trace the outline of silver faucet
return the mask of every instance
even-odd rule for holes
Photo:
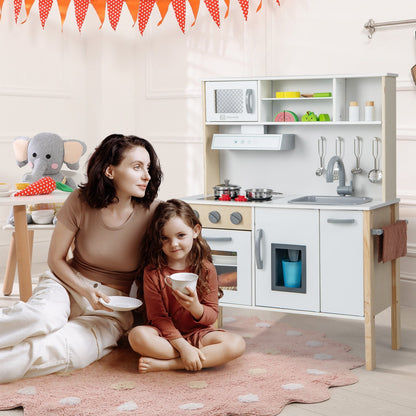
[[[339,185],[337,188],[337,193],[344,196],[347,195],[351,195],[353,192],[353,185],[351,180],[351,185],[345,185],[345,168],[342,159],[338,156],[333,156],[329,161],[327,169],[326,177],[326,181],[332,183],[334,178],[333,174],[335,163],[339,164],[338,165],[339,173]]]

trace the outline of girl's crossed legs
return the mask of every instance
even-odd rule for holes
[[[141,356],[139,360],[138,369],[140,373],[155,371],[176,370],[185,369],[185,366],[177,350],[171,344],[171,343],[160,335],[156,328],[149,326],[137,326],[130,331],[129,337],[129,341],[134,351],[138,352]],[[224,331],[214,331],[208,333],[201,338],[201,345],[200,350],[206,358],[201,361],[203,368],[213,367],[222,365],[242,355],[245,350],[245,340],[239,335]]]

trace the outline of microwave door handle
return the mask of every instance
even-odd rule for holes
[[[259,269],[263,269],[263,260],[261,257],[261,244],[263,237],[263,230],[261,229],[259,229],[256,236],[255,245],[255,253],[257,268]]]
[[[245,101],[246,109],[247,113],[253,113],[253,90],[251,89],[247,89],[246,92],[245,97]]]

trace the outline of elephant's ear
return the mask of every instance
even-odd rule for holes
[[[18,137],[14,139],[13,144],[13,148],[16,160],[17,163],[20,168],[28,163],[28,146],[30,139],[26,137]]]
[[[76,171],[79,167],[79,161],[81,157],[86,151],[87,147],[85,143],[81,141],[75,140],[64,140],[64,163],[71,169]]]

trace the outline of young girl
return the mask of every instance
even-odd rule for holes
[[[203,368],[221,365],[242,355],[245,349],[245,341],[238,335],[215,329],[213,325],[217,319],[219,291],[216,271],[211,258],[210,248],[201,235],[201,224],[190,206],[181,200],[172,199],[158,205],[145,238],[148,243],[145,250],[144,263],[148,265],[143,272],[143,290],[149,326],[137,326],[130,331],[129,342],[133,349],[141,355],[138,366],[139,373],[155,371],[185,369],[191,371],[196,371]],[[185,294],[166,285],[164,277],[179,272],[191,272],[199,275],[196,292],[188,287],[189,295]]]

